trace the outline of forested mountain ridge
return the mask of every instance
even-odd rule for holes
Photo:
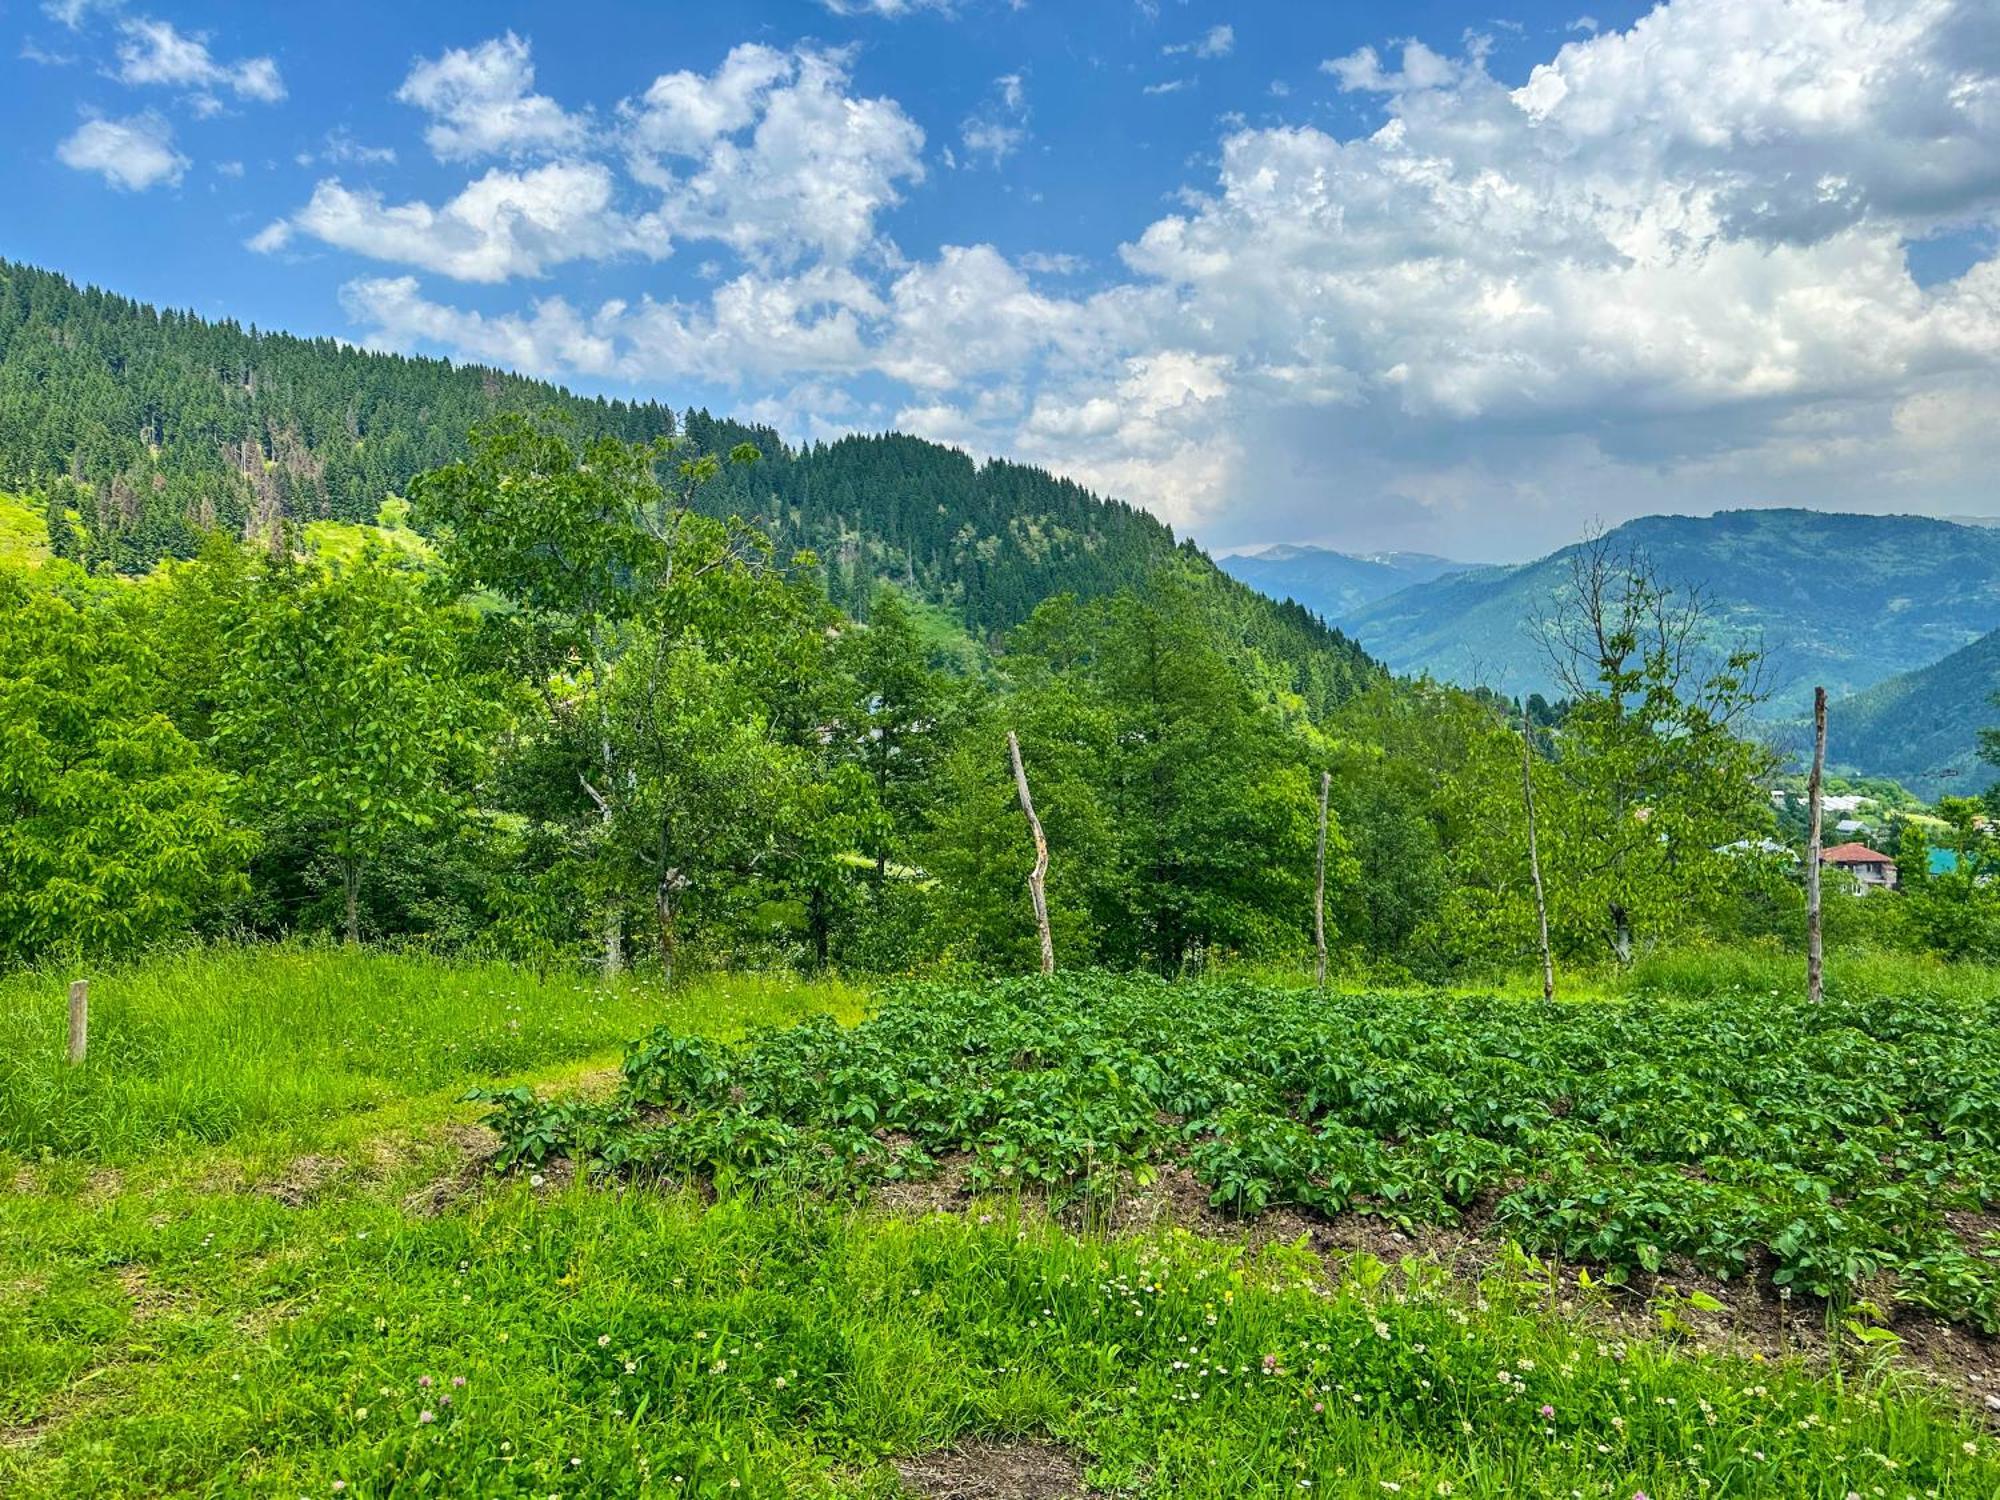
[[[1992,698],[2000,689],[2000,631],[1994,631],[1929,666],[1897,676],[1831,706],[1829,713],[1829,756],[1837,765],[1863,767],[1872,773],[1892,776],[1921,796],[1970,795],[1990,787],[1999,773],[1979,757],[1979,733],[2000,719]]]
[[[1812,686],[1823,683],[1837,698],[1937,661],[2000,625],[2000,531],[1928,518],[1771,509],[1720,512],[1706,517],[1658,515],[1627,522],[1606,536],[1613,552],[1642,554],[1666,582],[1702,590],[1711,602],[1710,630],[1720,638],[1746,637],[1766,650],[1770,719],[1790,719],[1809,706]],[[1574,545],[1520,566],[1480,568],[1411,587],[1347,616],[1341,625],[1394,669],[1515,693],[1555,690],[1545,653],[1527,627],[1565,588]]]
[[[1270,602],[1231,580],[1151,514],[1032,467],[997,461],[978,465],[960,451],[896,433],[791,448],[775,432],[653,402],[602,400],[490,368],[366,351],[329,339],[305,339],[152,307],[34,268],[0,260],[0,488],[43,497],[55,532],[67,532],[65,509],[81,523],[55,546],[131,572],[169,555],[191,556],[205,531],[252,532],[276,517],[367,521],[417,474],[462,456],[471,427],[502,412],[562,412],[584,436],[607,434],[635,442],[682,431],[708,452],[752,442],[764,461],[731,471],[701,499],[704,507],[737,513],[768,531],[781,549],[818,552],[834,602],[863,615],[874,579],[894,579],[953,610],[974,634],[993,641],[1056,593],[1098,598],[1140,585],[1163,565],[1180,558],[1201,582],[1211,615],[1239,639],[1290,670],[1296,689],[1318,707],[1338,701],[1379,671],[1361,650],[1299,605]]]

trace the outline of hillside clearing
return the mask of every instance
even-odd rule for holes
[[[287,948],[187,954],[101,981],[107,1038],[149,1036],[155,1046],[94,1054],[68,1120],[104,1120],[128,1097],[152,1110],[104,1156],[82,1130],[57,1139],[6,1136],[0,1223],[0,1485],[9,1495],[208,1493],[690,1494],[953,1495],[1013,1477],[1061,1493],[1222,1496],[1249,1494],[1666,1495],[1990,1494],[2000,1479],[1982,1424],[1965,1406],[1841,1334],[1812,1361],[1767,1358],[1688,1295],[1613,1293],[1494,1243],[1476,1262],[1448,1265],[1380,1218],[1369,1249],[1313,1242],[1311,1221],[1281,1218],[1245,1235],[1217,1212],[1200,1235],[1161,1222],[1123,1235],[1058,1223],[1032,1194],[864,1207],[816,1193],[598,1184],[548,1168],[490,1179],[462,1090],[473,1082],[521,1082],[549,1095],[603,1099],[615,1047],[668,1015],[687,1038],[823,1012],[857,1020],[864,997],[839,987],[729,981],[668,994],[536,980],[504,969]],[[57,1014],[54,981],[19,978],[0,990],[12,1042],[37,1038]],[[487,1013],[501,1015],[512,1075],[475,1071],[479,1048],[445,1049],[454,1029]],[[856,1031],[760,1032],[744,1052],[881,1036],[896,1007]],[[286,1081],[349,1057],[348,1085],[308,1094]],[[136,1060],[156,1082],[147,1092],[117,1095],[111,1059]],[[1212,991],[1159,989],[1199,1015]],[[159,1099],[218,1098],[228,1106],[173,1112]],[[8,1075],[16,1102],[40,1055]]]

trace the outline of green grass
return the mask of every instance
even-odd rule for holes
[[[23,496],[0,492],[0,563],[13,563],[30,566],[45,560],[48,554],[48,536],[46,522],[40,507]]]
[[[959,1214],[903,1218],[815,1195],[485,1181],[468,1170],[458,1136],[477,1108],[456,1101],[467,1084],[519,1080],[570,1089],[656,1022],[721,1038],[823,1011],[853,1022],[869,998],[848,986],[729,979],[665,994],[401,956],[286,947],[169,956],[95,982],[93,1062],[79,1078],[59,1063],[62,976],[20,976],[1,984],[0,1203],[0,1494],[34,1500],[73,1496],[894,1496],[892,1458],[976,1438],[1047,1438],[1073,1446],[1103,1494],[1152,1496],[1814,1497],[2000,1494],[2000,1449],[1960,1405],[1886,1366],[1816,1367],[1645,1337],[1539,1263],[1505,1251],[1477,1285],[1418,1259],[1396,1266],[1280,1245],[1258,1250],[1170,1231],[1121,1238],[1065,1231],[1029,1202],[1000,1196]]]
[[[67,975],[51,972],[0,979],[0,1152],[77,1154],[104,1162],[130,1162],[169,1142],[221,1142],[248,1128],[325,1120],[454,1086],[615,1052],[629,1040],[660,1024],[722,1036],[827,1010],[851,1019],[865,1002],[858,988],[753,977],[717,978],[674,992],[637,978],[607,986],[595,978],[537,976],[502,965],[466,965],[423,957],[306,946],[201,949],[101,975],[91,981],[89,1058],[80,1069],[64,1064]]]
[[[0,1491],[16,1497],[209,1493],[390,1495],[893,1494],[884,1459],[979,1435],[1049,1434],[1080,1449],[1108,1491],[1184,1497],[1318,1493],[1489,1496],[1814,1496],[1994,1493],[2000,1474],[1985,1434],[1934,1396],[1864,1375],[1841,1387],[1802,1370],[1613,1339],[1579,1315],[1548,1310],[1549,1289],[1530,1269],[1489,1278],[1477,1297],[1423,1266],[1395,1272],[1363,1258],[1332,1284],[1317,1256],[1282,1247],[1259,1254],[1182,1235],[1113,1241],[1072,1236],[1030,1213],[896,1221],[806,1202],[783,1206],[578,1188],[540,1197],[519,1181],[460,1211],[424,1221],[366,1193],[292,1209],[258,1196],[128,1195],[89,1208],[62,1186],[0,1202],[9,1287],[1,1295]]]

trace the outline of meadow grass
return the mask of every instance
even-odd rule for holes
[[[92,1064],[73,1074],[60,1064],[62,975],[16,976],[0,990],[0,1494],[34,1500],[81,1495],[895,1496],[893,1458],[976,1439],[1043,1438],[1073,1447],[1102,1495],[1697,1497],[1989,1496],[2000,1492],[2000,1446],[1958,1403],[1885,1366],[1829,1368],[1625,1335],[1571,1283],[1507,1251],[1477,1284],[1415,1259],[1399,1266],[1161,1231],[1122,1237],[1073,1233],[1017,1199],[912,1219],[814,1196],[746,1196],[483,1178],[463,1155],[464,1087],[521,1078],[567,1089],[660,1021],[724,1036],[822,1011],[852,1021],[869,1003],[858,988],[775,979],[708,980],[677,991],[536,977],[497,967],[289,946],[168,956],[94,983]]]
[[[1557,999],[1585,1003],[1606,997],[1649,996],[1703,1001],[1732,993],[1802,996],[1805,986],[1805,956],[1769,942],[1727,944],[1692,944],[1640,952],[1631,963],[1558,964],[1556,975]],[[1826,953],[1825,986],[1827,995],[1853,998],[1923,995],[1964,1003],[2000,997],[2000,966],[1948,962],[1933,955],[1844,947]],[[1328,988],[1343,994],[1414,989],[1443,994],[1539,999],[1542,981],[1539,968],[1509,968],[1432,985],[1392,980],[1365,970],[1333,970]],[[1212,965],[1212,977],[1300,989],[1313,984],[1308,963],[1226,962]]]
[[[866,991],[834,981],[804,981],[785,976],[716,976],[673,989],[633,976],[609,985],[594,976],[542,976],[501,964],[466,964],[420,955],[289,945],[198,948],[92,977],[89,1050],[82,1068],[65,1064],[66,973],[19,974],[0,981],[0,1151],[26,1157],[52,1151],[122,1164],[172,1142],[218,1142],[258,1125],[298,1126],[445,1089],[597,1055],[611,1062],[626,1043],[661,1023],[723,1037],[828,1010],[849,1020],[861,1013]]]
[[[441,1217],[414,1217],[383,1192],[343,1192],[294,1208],[258,1194],[125,1194],[99,1202],[78,1179],[0,1201],[0,1369],[0,1490],[12,1496],[207,1494],[490,1495],[894,1495],[889,1459],[975,1438],[1050,1437],[1085,1454],[1101,1492],[1186,1497],[1262,1495],[1695,1496],[1991,1495],[2000,1485],[2000,1448],[1943,1399],[1881,1376],[1828,1381],[1801,1367],[1624,1341],[1554,1299],[1527,1263],[1469,1290],[1431,1267],[1390,1268],[1361,1256],[1337,1273],[1302,1247],[1242,1248],[1181,1233],[1118,1239],[1074,1235],[1017,1206],[911,1220],[803,1199],[785,1205],[577,1187],[539,1193],[516,1179]]]

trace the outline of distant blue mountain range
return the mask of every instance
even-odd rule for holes
[[[1226,573],[1275,600],[1292,599],[1331,622],[1408,587],[1463,570],[1471,565],[1423,553],[1403,552],[1352,554],[1318,546],[1285,544],[1215,560]]]
[[[1894,776],[1923,793],[1977,788],[1990,778],[1975,755],[1977,728],[2000,721],[1988,699],[2000,681],[2000,533],[1986,517],[1961,520],[1764,509],[1636,519],[1609,533],[1613,546],[1639,552],[1669,581],[1700,586],[1711,599],[1714,634],[1763,644],[1772,694],[1765,716],[1782,741],[1790,742],[1818,684],[1835,700],[1831,758],[1848,769]],[[1562,594],[1573,546],[1520,566],[1472,566],[1407,554],[1361,557],[1316,547],[1290,547],[1220,561],[1225,569],[1255,589],[1313,607],[1392,669],[1515,694],[1554,691],[1550,665],[1526,623]]]

